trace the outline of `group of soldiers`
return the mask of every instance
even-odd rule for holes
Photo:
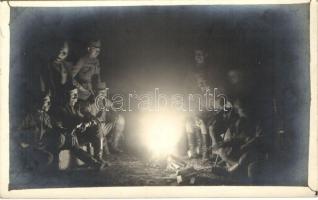
[[[259,173],[267,158],[268,154],[266,150],[265,134],[259,122],[256,118],[251,102],[252,100],[249,92],[249,88],[244,77],[244,73],[238,69],[231,69],[226,72],[224,86],[220,87],[226,98],[218,99],[214,104],[206,104],[205,108],[191,114],[186,121],[185,128],[188,143],[187,154],[189,158],[202,159],[203,163],[211,165],[213,173],[224,175],[244,177],[248,179],[254,179]],[[212,85],[217,88],[217,81],[208,81],[212,79],[209,73],[209,67],[207,63],[208,54],[203,48],[199,48],[194,51],[194,67],[190,74],[192,82],[190,85],[195,85],[199,93],[203,94],[208,90],[213,91]],[[208,109],[209,105],[217,106],[216,107]]]
[[[69,45],[66,41],[60,46],[58,51],[52,56],[40,76],[41,94],[33,111],[27,115],[19,128],[20,135],[18,141],[20,149],[26,161],[26,167],[34,169],[54,169],[59,161],[59,152],[65,149],[69,150],[73,155],[81,160],[89,167],[97,169],[102,169],[108,166],[107,156],[112,153],[121,153],[119,146],[125,127],[125,120],[123,116],[112,109],[112,103],[107,96],[106,82],[101,81],[99,56],[101,49],[101,43],[99,39],[91,42],[87,45],[86,53],[74,65],[66,60],[69,54]],[[187,136],[187,153],[190,158],[200,158],[207,162],[213,158],[215,162],[213,168],[215,173],[225,173],[229,174],[239,172],[251,177],[259,164],[266,156],[266,152],[259,149],[263,144],[264,134],[260,126],[253,118],[252,110],[244,90],[244,80],[239,70],[231,70],[227,72],[228,87],[224,91],[228,98],[226,102],[218,102],[219,107],[227,109],[207,109],[193,114],[185,121],[185,132]],[[213,90],[209,82],[210,77],[207,71],[208,67],[206,63],[207,53],[202,49],[195,49],[194,54],[194,60],[195,66],[191,72],[192,80],[187,80],[191,86],[195,85],[199,92],[204,94],[207,89]],[[100,109],[96,103],[96,98],[104,97],[102,102],[105,109]],[[85,151],[82,146],[88,146]]]
[[[18,144],[24,159],[24,163],[25,167],[33,170],[38,170],[57,169],[61,150],[69,150],[71,154],[84,162],[89,167],[96,169],[102,169],[108,166],[107,156],[112,153],[121,153],[122,151],[119,147],[120,141],[123,136],[125,125],[125,120],[122,115],[112,110],[112,103],[107,96],[106,82],[101,81],[100,74],[100,63],[98,57],[101,50],[101,44],[100,40],[94,40],[87,45],[86,54],[77,61],[74,65],[66,60],[69,54],[69,46],[68,42],[63,42],[48,62],[47,67],[43,67],[40,79],[41,91],[35,107],[24,119],[19,128]],[[97,98],[102,99],[103,109],[99,109],[95,103]]]

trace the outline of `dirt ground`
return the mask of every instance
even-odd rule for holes
[[[217,176],[211,173],[212,164],[203,163],[199,160],[184,160],[186,165],[181,168],[186,169],[193,169],[189,176],[182,176],[181,183],[179,178],[179,184],[177,181],[177,169],[167,169],[167,162],[157,162],[148,160],[144,160],[125,153],[123,154],[110,156],[109,160],[111,165],[102,171],[97,171],[85,168],[79,168],[70,170],[47,173],[29,173],[23,172],[11,174],[10,185],[10,189],[37,188],[75,187],[112,186],[163,186],[186,185],[230,185],[235,184],[235,182],[226,178]]]

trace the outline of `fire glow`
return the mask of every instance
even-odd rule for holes
[[[183,123],[183,117],[179,115],[181,114],[169,112],[154,112],[152,113],[148,113],[144,115],[141,119],[142,133],[144,140],[144,144],[151,152],[155,156],[166,156],[173,153],[176,151],[176,147],[184,131]]]

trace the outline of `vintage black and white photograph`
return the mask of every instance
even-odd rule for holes
[[[9,190],[86,187],[153,186],[295,186],[308,186],[308,174],[310,118],[310,66],[309,3],[297,4],[217,5],[168,5],[61,7],[10,7],[9,123]]]

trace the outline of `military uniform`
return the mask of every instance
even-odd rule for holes
[[[99,157],[101,157],[103,153],[105,155],[109,154],[108,143],[108,138],[111,139],[111,144],[112,150],[118,150],[119,142],[120,138],[122,138],[125,125],[125,121],[123,117],[119,114],[118,114],[113,111],[108,107],[109,110],[106,110],[106,104],[111,105],[111,101],[105,98],[101,101],[96,101],[96,97],[92,96],[88,101],[83,102],[83,100],[80,104],[80,111],[86,118],[90,119],[94,119],[98,122],[97,127],[96,133],[90,135],[96,137],[91,139],[100,141],[100,143],[96,143],[94,148]],[[114,130],[113,134],[109,138],[109,133]]]
[[[77,86],[79,93],[79,99],[82,100],[87,100],[92,93],[93,95],[93,91],[92,84],[94,81],[99,82],[100,78],[100,63],[98,59],[96,58],[91,58],[87,55],[86,55],[78,61],[76,65],[72,67],[72,75],[77,82]]]
[[[70,149],[73,154],[81,160],[91,166],[96,167],[100,167],[104,164],[97,160],[87,152],[83,150],[79,147],[79,138],[83,138],[86,135],[91,133],[88,130],[91,125],[92,127],[92,122],[86,121],[84,119],[79,113],[79,111],[76,107],[72,107],[68,105],[64,105],[59,107],[56,111],[55,119],[57,120],[57,123],[63,131],[60,136],[61,137],[60,142],[62,142],[61,149]],[[84,126],[86,126],[87,130],[83,130]],[[83,125],[79,128],[80,123]]]
[[[49,86],[51,93],[52,91],[53,100],[55,101],[60,100],[62,93],[64,85],[69,82],[72,81],[71,70],[72,66],[71,63],[64,61],[59,61],[61,62],[54,61],[49,67],[49,71],[48,69],[49,75],[48,79],[49,81]]]
[[[23,121],[19,129],[20,135],[19,139],[19,143],[21,148],[25,163],[29,167],[34,168],[39,168],[43,169],[52,163],[53,159],[53,154],[49,150],[49,137],[53,134],[52,129],[51,119],[45,111],[37,110],[32,113],[27,115]]]
[[[50,92],[53,100],[53,105],[56,106],[61,104],[62,103],[63,91],[63,87],[68,83],[73,81],[72,76],[72,65],[71,63],[64,60],[60,60],[62,61],[54,61],[48,65],[48,66],[45,71],[42,72],[41,76],[42,92]]]
[[[215,114],[214,111],[209,111],[207,107],[207,102],[202,102],[201,99],[198,101],[195,96],[190,103],[190,108],[192,112],[190,117],[186,121],[186,131],[188,142],[189,149],[188,154],[191,158],[192,156],[196,157],[197,155],[202,153],[202,158],[205,159],[207,158],[208,141],[208,127],[211,123]],[[192,69],[188,77],[188,86],[189,84],[188,90],[192,93],[201,95],[205,101],[203,88],[207,89],[207,78],[205,73],[206,69],[204,64],[195,66],[195,69]]]

